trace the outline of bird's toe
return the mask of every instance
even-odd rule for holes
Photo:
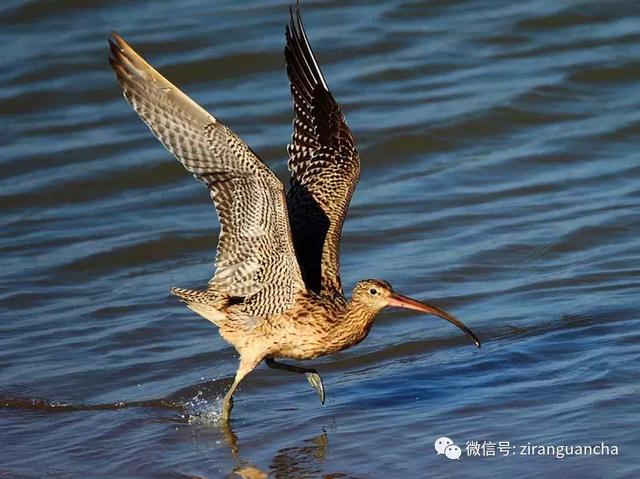
[[[325,401],[325,391],[323,382],[321,377],[318,373],[314,372],[309,372],[304,374],[306,375],[308,381],[315,390],[320,398],[322,404],[324,405]]]

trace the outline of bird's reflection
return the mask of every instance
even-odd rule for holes
[[[234,458],[238,465],[231,471],[244,479],[263,479],[270,477],[277,479],[297,479],[303,477],[316,477],[321,473],[323,468],[322,464],[328,453],[328,436],[324,429],[320,435],[302,441],[301,445],[280,449],[271,460],[268,471],[262,470],[242,458],[238,437],[230,424],[222,427],[224,436]]]
[[[307,477],[311,476],[315,477],[321,472],[322,468],[321,464],[326,457],[328,450],[328,438],[326,432],[323,433],[313,438],[305,440],[301,446],[280,449],[272,460],[270,466],[270,471],[275,478],[294,478]]]

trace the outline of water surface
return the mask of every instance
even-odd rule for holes
[[[215,426],[221,398],[236,372],[237,356],[212,328],[169,295],[170,286],[202,288],[211,276],[218,226],[207,194],[161,146],[124,101],[107,62],[106,36],[114,28],[166,75],[245,138],[283,180],[287,178],[285,145],[291,133],[292,110],[282,54],[288,5],[283,1],[149,2],[54,0],[7,0],[0,6],[2,53],[0,68],[0,225],[0,404],[0,474],[9,477],[275,477],[639,477],[640,317],[637,306],[640,283],[640,8],[633,2],[569,1],[307,1],[303,7],[306,27],[330,85],[357,138],[364,168],[344,232],[341,275],[348,291],[362,277],[386,277],[400,292],[438,304],[466,322],[484,341],[480,351],[446,321],[390,310],[381,315],[367,341],[349,351],[313,362],[325,379],[328,403],[323,407],[304,379],[260,366],[242,385],[236,397],[232,441]],[[516,456],[444,458],[435,454],[433,442],[446,435],[464,448],[467,441],[569,445],[606,443],[620,448],[617,456],[566,457]]]

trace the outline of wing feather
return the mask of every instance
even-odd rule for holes
[[[243,298],[245,311],[254,316],[264,316],[280,313],[293,305],[297,293],[305,288],[292,243],[283,185],[269,169],[235,133],[210,114],[160,74],[131,48],[115,31],[110,40],[110,62],[126,99],[165,147],[182,163],[184,167],[207,186],[217,211],[221,226],[216,259],[216,270],[209,287],[230,297]]]
[[[343,292],[339,275],[339,247],[343,224],[360,172],[360,163],[354,139],[341,110],[330,91],[309,43],[303,24],[299,4],[294,12],[290,7],[290,21],[286,29],[286,40],[285,55],[295,114],[293,125],[292,141],[288,148],[291,182],[287,200],[295,249],[305,282],[308,288],[319,293]]]

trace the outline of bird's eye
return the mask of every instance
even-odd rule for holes
[[[377,295],[378,293],[376,289],[375,288],[371,288],[369,292],[370,292],[371,295]]]

